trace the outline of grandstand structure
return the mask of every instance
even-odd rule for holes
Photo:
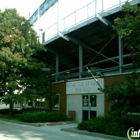
[[[124,47],[124,43],[122,38],[118,36],[115,30],[113,30],[114,19],[118,17],[123,17],[122,6],[127,0],[91,0],[91,1],[65,17],[60,18],[61,12],[65,12],[59,3],[63,0],[45,0],[38,8],[30,18],[29,20],[31,24],[33,24],[36,30],[40,36],[40,40],[44,49],[47,58],[46,63],[51,65],[52,71],[56,81],[53,81],[52,87],[59,95],[59,108],[60,112],[65,113],[71,118],[74,118],[78,121],[86,120],[92,117],[103,116],[107,113],[109,106],[106,100],[106,96],[97,89],[100,88],[104,88],[105,85],[111,85],[112,82],[116,81],[120,81],[124,80],[124,75],[131,73],[134,69],[130,56],[130,52]],[[129,0],[130,5],[138,5],[140,2],[139,0]],[[48,14],[54,9],[54,17]],[[54,23],[49,23],[49,19],[53,19]],[[135,71],[139,72],[139,69],[135,69]]]

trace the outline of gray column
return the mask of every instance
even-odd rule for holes
[[[118,39],[119,49],[119,72],[122,73],[123,59],[123,40],[119,35]]]
[[[83,66],[83,47],[81,46],[79,46],[79,78],[82,78]]]
[[[104,12],[104,0],[102,0],[102,12]]]
[[[56,56],[56,81],[57,81],[59,69],[59,58],[57,54]]]

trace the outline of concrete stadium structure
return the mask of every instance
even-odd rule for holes
[[[52,84],[52,88],[59,94],[59,106],[58,110],[63,113],[66,113],[69,117],[74,119],[80,122],[83,120],[87,120],[93,117],[102,116],[106,115],[110,105],[106,102],[106,98],[104,94],[97,89],[101,87],[104,88],[105,84],[109,86],[115,81],[120,81],[124,80],[124,75],[132,73],[134,69],[130,56],[130,53],[127,49],[123,47],[124,43],[122,38],[117,35],[116,31],[114,31],[112,27],[114,23],[114,19],[118,17],[123,17],[122,6],[127,0],[94,0],[61,19],[61,16],[64,11],[70,7],[63,8],[60,3],[62,3],[62,0],[45,0],[38,8],[33,15],[29,19],[31,24],[34,24],[34,27],[40,36],[40,40],[42,44],[45,51],[46,57],[46,63],[50,64],[52,68],[53,75],[55,79]],[[129,0],[131,5],[138,5],[140,2],[139,0]],[[54,23],[48,23],[51,18]],[[50,11],[54,11],[54,15],[53,17]],[[139,72],[139,69],[134,70],[138,72]],[[89,70],[88,73],[87,66]]]

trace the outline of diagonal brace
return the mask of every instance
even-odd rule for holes
[[[73,37],[69,35],[65,35],[68,39],[69,37],[69,41],[70,40],[80,46],[80,45],[98,54],[104,57],[105,58],[109,59],[114,62],[118,64],[119,64],[117,61],[113,60],[105,55],[104,55],[101,53],[87,46],[86,44],[79,40],[74,37]]]

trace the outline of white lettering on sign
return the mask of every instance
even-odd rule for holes
[[[80,81],[68,82],[66,84],[66,93],[69,94],[73,94],[84,93],[88,93],[101,92],[97,89],[100,88],[96,81],[93,79],[89,79],[91,80],[84,80]],[[100,87],[103,87],[103,78],[99,78],[101,79],[97,79],[98,83],[102,86]]]

